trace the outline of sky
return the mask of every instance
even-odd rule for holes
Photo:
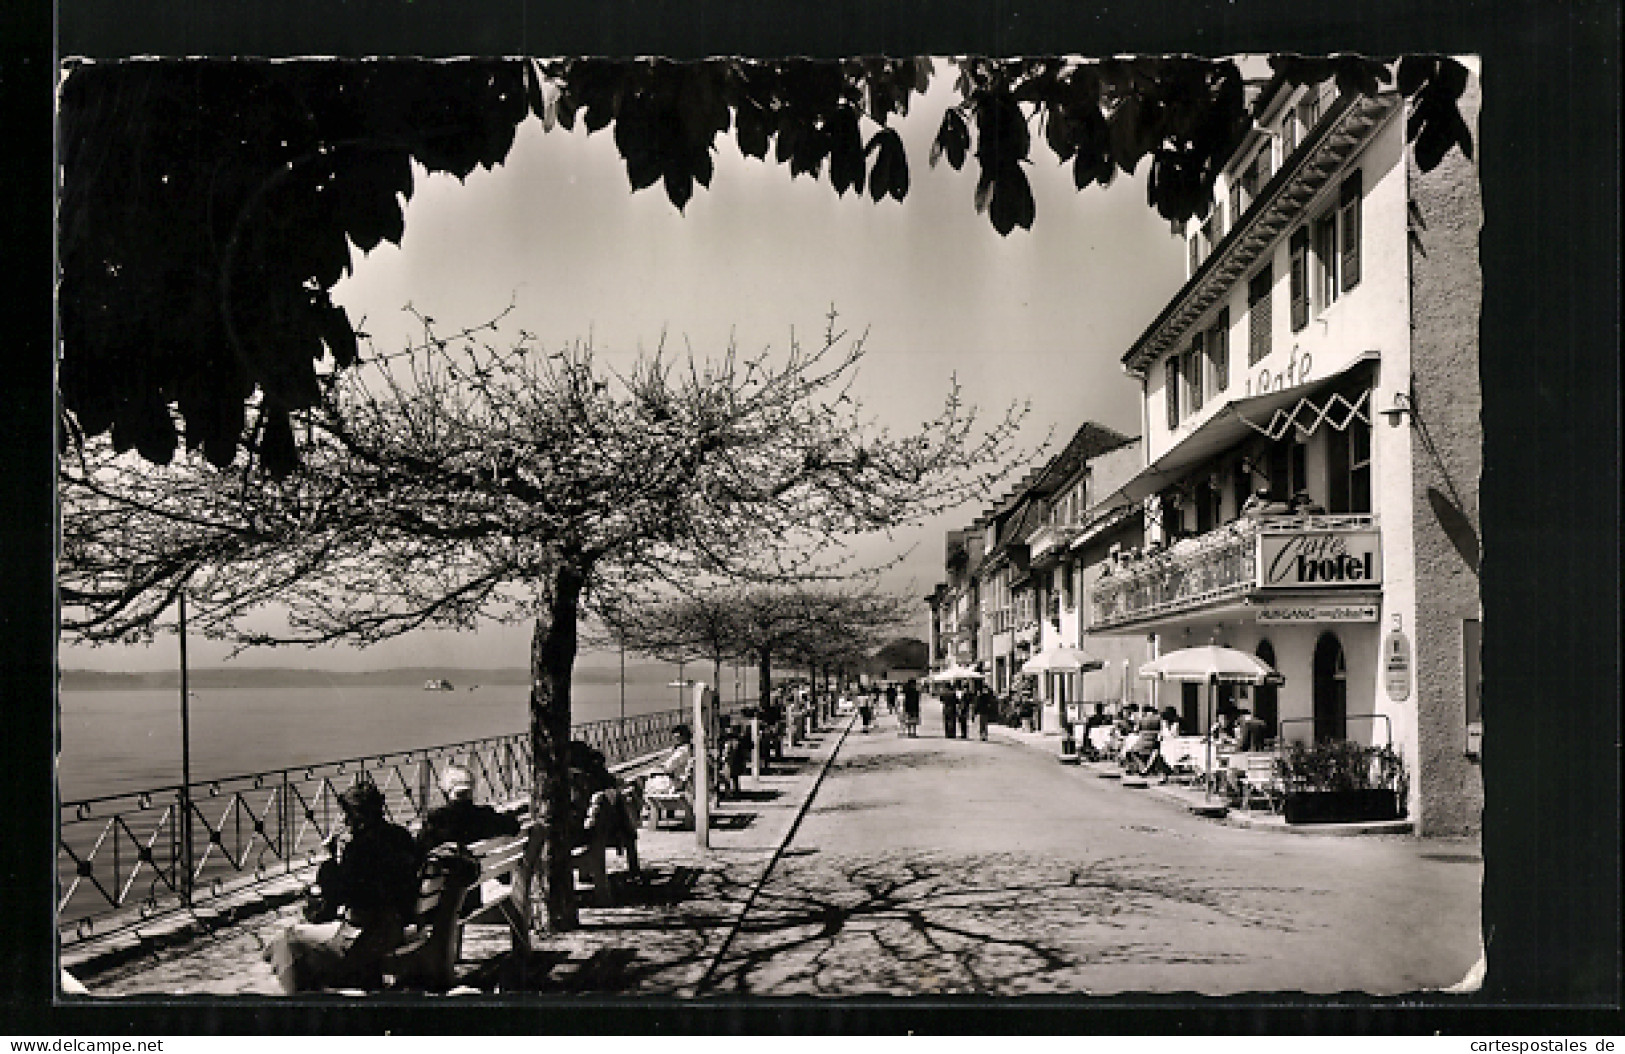
[[[538,119],[526,119],[505,164],[464,180],[417,172],[401,244],[361,254],[333,294],[381,351],[400,347],[413,333],[408,302],[448,327],[475,324],[515,305],[504,330],[528,329],[549,347],[589,338],[602,358],[624,361],[660,343],[701,356],[720,354],[731,337],[743,351],[785,350],[792,331],[808,343],[820,337],[832,306],[852,333],[867,331],[867,347],[854,392],[872,416],[898,431],[914,428],[940,410],[952,376],[990,421],[1013,403],[1031,403],[1022,441],[1031,447],[1049,434],[1056,449],[1087,419],[1138,435],[1137,385],[1122,373],[1120,357],[1184,280],[1182,243],[1146,203],[1144,162],[1136,175],[1079,192],[1037,134],[1028,171],[1038,209],[1034,229],[1001,237],[973,206],[976,168],[927,167],[929,144],[953,95],[940,60],[938,74],[898,127],[908,149],[911,185],[904,203],[834,193],[826,179],[790,178],[788,167],[742,158],[729,137],[719,136],[714,179],[679,213],[659,186],[633,194],[609,132],[544,131]],[[365,649],[255,649],[232,663],[355,670],[401,666],[522,667],[528,658],[529,628],[493,626],[474,635],[424,631]],[[882,585],[922,598],[941,577],[944,532],[968,523],[987,503],[974,502],[890,538],[864,539],[857,550],[870,563],[907,552]],[[178,646],[172,633],[145,647],[63,647],[58,660],[64,668],[159,669],[175,666]],[[221,665],[229,647],[194,639],[188,651],[193,667]],[[926,635],[924,603],[917,634]]]

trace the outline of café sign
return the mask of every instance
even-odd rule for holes
[[[1265,533],[1259,534],[1259,587],[1269,589],[1322,589],[1344,587],[1368,587],[1381,583],[1382,567],[1379,531],[1366,529]]]

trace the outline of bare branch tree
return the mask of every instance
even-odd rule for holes
[[[531,711],[536,832],[529,861],[539,869],[552,928],[576,925],[564,815],[571,676],[581,619],[597,599],[637,588],[716,579],[776,583],[832,575],[842,568],[842,541],[854,535],[906,526],[989,491],[1034,454],[1012,448],[1024,410],[1013,407],[986,429],[952,384],[940,413],[916,434],[897,436],[866,417],[849,392],[865,341],[840,329],[832,312],[821,342],[809,349],[793,337],[783,358],[728,349],[716,359],[671,358],[661,348],[619,373],[600,362],[589,344],[547,351],[528,333],[499,346],[497,321],[445,337],[431,318],[419,316],[423,337],[395,354],[367,356],[368,366],[325,376],[319,403],[302,417],[298,467],[270,477],[245,457],[224,471],[193,457],[159,470],[117,452],[111,440],[86,440],[62,461],[64,627],[72,637],[107,641],[148,634],[172,598],[185,589],[198,626],[244,645],[379,641],[425,625],[471,628],[481,619],[536,620]],[[286,612],[286,628],[267,630],[244,623],[246,613],[269,603]]]

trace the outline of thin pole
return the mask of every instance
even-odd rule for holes
[[[1216,691],[1217,677],[1210,679],[1208,697],[1208,720],[1206,724],[1207,732],[1205,738],[1206,746],[1205,787],[1204,802],[1210,802],[1214,775],[1213,770],[1213,747],[1212,736],[1214,705],[1214,698]]]
[[[685,663],[679,660],[679,675],[677,679],[678,687],[678,694],[679,706],[681,707],[683,700],[683,688],[686,683],[684,675],[685,667]],[[696,729],[696,735],[699,730]]]
[[[625,705],[625,647],[623,642],[620,647],[620,717],[623,724],[626,716]]]
[[[182,831],[182,848],[185,873],[181,887],[183,902],[188,905],[192,903],[193,883],[193,856],[192,823],[190,803],[190,767],[189,688],[185,593],[178,596],[179,610],[179,652],[180,662],[182,781],[180,796]]]
[[[710,796],[711,778],[709,770],[709,752],[712,746],[708,736],[705,719],[707,686],[702,682],[697,682],[692,686],[694,762],[693,784],[696,836],[699,849],[709,849]]]

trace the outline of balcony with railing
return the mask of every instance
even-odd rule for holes
[[[1082,531],[1081,526],[1074,524],[1045,524],[1028,536],[1029,559],[1032,564],[1037,564],[1049,557],[1065,551],[1070,544]]]
[[[1279,588],[1282,584],[1273,569],[1281,567],[1281,555],[1301,539],[1336,539],[1356,533],[1369,534],[1377,529],[1377,519],[1369,515],[1297,515],[1239,519],[1198,537],[1185,539],[1168,548],[1122,560],[1092,586],[1087,624],[1090,630],[1107,630],[1205,608]],[[1354,575],[1339,582],[1327,576],[1322,584],[1332,589],[1362,582]],[[1310,577],[1317,573],[1320,558],[1316,548]],[[1268,549],[1270,566],[1265,566],[1266,539],[1276,539]],[[1373,584],[1370,571],[1362,567],[1364,584]],[[1380,575],[1380,553],[1375,559]]]

